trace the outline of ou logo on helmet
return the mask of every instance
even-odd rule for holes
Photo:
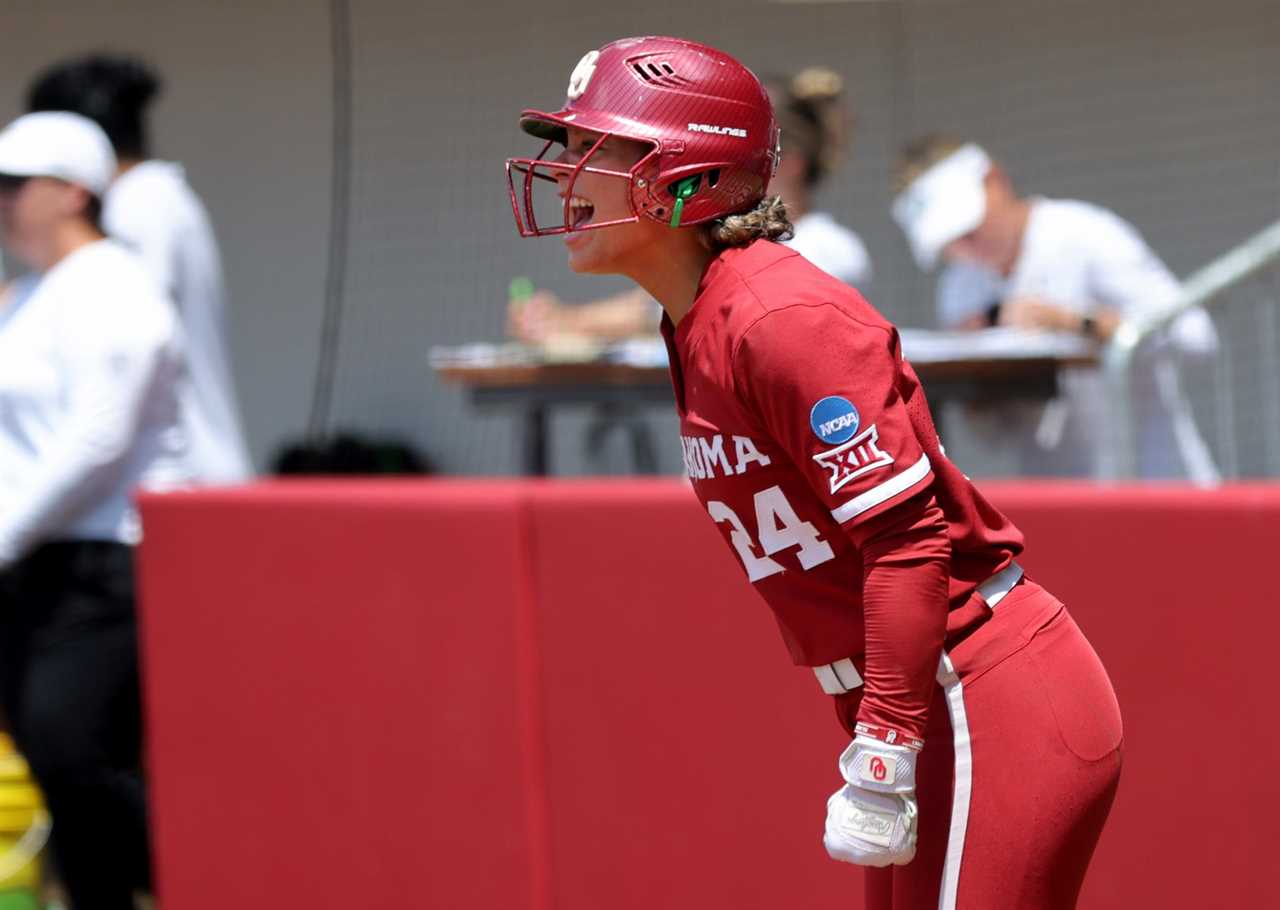
[[[572,71],[567,90],[567,99],[576,100],[584,94],[595,71],[597,61],[600,55],[599,50],[591,50],[584,55]]]

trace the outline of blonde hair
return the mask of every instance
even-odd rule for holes
[[[788,79],[769,78],[765,81],[782,134],[784,154],[794,151],[802,156],[806,165],[805,180],[806,186],[813,187],[840,165],[849,145],[852,117],[843,103],[844,84],[840,74],[822,67],[808,67]]]
[[[726,216],[703,225],[701,229],[701,239],[706,247],[716,253],[729,248],[745,247],[760,239],[775,241],[790,239],[795,232],[784,204],[779,196],[769,196],[764,198],[752,209],[746,212]]]
[[[900,150],[892,174],[892,189],[895,195],[902,192],[914,181],[926,171],[964,146],[966,141],[952,134],[940,133],[931,133],[914,138],[905,143]]]

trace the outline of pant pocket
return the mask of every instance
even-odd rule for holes
[[[1026,650],[1036,668],[1041,689],[1053,714],[1063,744],[1080,759],[1093,762],[1108,756],[1120,746],[1123,738],[1123,729],[1119,706],[1113,688],[1100,659],[1068,613],[1064,609],[1034,635]]]

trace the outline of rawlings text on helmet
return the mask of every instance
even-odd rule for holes
[[[694,123],[688,123],[688,130],[692,132],[706,133],[716,135],[727,135],[745,139],[748,135],[746,130],[732,127],[716,126],[708,124]]]

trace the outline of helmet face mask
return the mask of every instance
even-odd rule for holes
[[[766,92],[753,74],[731,57],[705,45],[674,38],[635,38],[618,40],[586,54],[572,72],[564,108],[552,114],[528,109],[521,116],[521,128],[546,142],[537,156],[507,160],[508,188],[517,228],[522,237],[561,234],[649,219],[674,226],[698,224],[750,209],[763,197],[778,160],[778,130]],[[628,181],[629,216],[575,224],[574,187],[583,173]],[[627,170],[593,164],[605,142],[614,137],[651,147]],[[567,143],[569,129],[579,129],[599,137],[588,151],[574,163],[547,158],[556,143]],[[554,183],[561,202],[557,218],[545,211],[542,220],[534,212],[535,187],[542,181]]]
[[[655,159],[659,150],[654,146],[626,171],[590,165],[590,161],[613,135],[605,133],[600,135],[589,151],[575,163],[557,161],[546,157],[557,144],[556,139],[548,140],[535,158],[509,158],[506,167],[509,192],[518,231],[522,237],[547,236],[638,222],[641,216],[636,212],[635,191],[645,189],[656,172]],[[631,214],[626,217],[575,225],[575,215],[571,204],[578,179],[584,173],[625,181],[630,189]],[[540,225],[534,200],[536,180],[555,184],[557,194],[562,200],[559,224]],[[563,190],[559,189],[560,179],[567,179],[567,184]],[[517,190],[517,173],[521,182]]]

